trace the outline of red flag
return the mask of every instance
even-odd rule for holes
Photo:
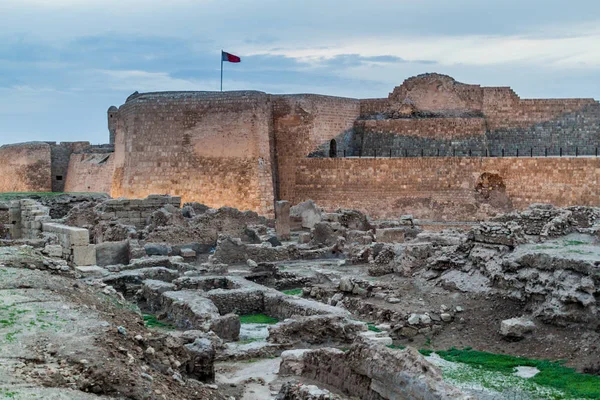
[[[222,51],[222,61],[225,61],[233,63],[237,63],[241,62],[240,56],[239,58],[238,56]]]

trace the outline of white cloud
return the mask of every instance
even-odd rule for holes
[[[109,79],[101,79],[101,83],[109,86],[109,88],[116,90],[124,90],[129,88],[133,91],[136,90],[140,92],[162,91],[218,90],[219,81],[205,80],[201,81],[181,79],[171,77],[167,72],[151,72],[139,70],[95,70],[90,73],[100,73]]]
[[[298,59],[307,62],[318,63],[320,59],[333,57],[344,54],[358,54],[365,57],[383,55],[391,55],[400,57],[408,61],[433,60],[443,65],[454,65],[461,64],[481,66],[512,63],[538,64],[546,67],[569,68],[578,68],[582,67],[595,68],[600,66],[600,30],[579,33],[575,35],[545,38],[522,36],[482,36],[478,35],[425,37],[365,37],[356,39],[333,41],[328,42],[324,48],[321,42],[319,47],[290,46],[272,49],[246,48],[252,54],[275,54]]]

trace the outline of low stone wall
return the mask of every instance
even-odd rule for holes
[[[126,225],[133,225],[139,228],[144,228],[147,218],[151,216],[153,212],[167,205],[171,205],[177,208],[181,207],[181,197],[164,195],[150,195],[144,199],[113,199],[106,201],[99,206],[99,211],[104,213],[103,218],[109,219],[118,218],[120,222]]]
[[[335,388],[349,395],[366,400],[409,399],[417,400],[450,399],[467,399],[466,395],[456,388],[444,382],[440,371],[421,356],[415,349],[409,348],[402,350],[390,349],[384,346],[359,343],[353,345],[347,353],[337,349],[329,348],[308,351],[294,350],[283,353],[279,374],[284,375],[298,375]]]
[[[88,266],[96,264],[96,252],[95,245],[90,244],[89,237],[89,231],[86,229],[73,227],[55,223],[43,223],[42,227],[44,232],[52,233],[56,235],[63,250],[63,258],[77,266]]]
[[[28,239],[34,239],[38,238],[39,234],[42,230],[42,223],[52,220],[49,214],[49,208],[44,206],[33,200],[27,199],[19,200],[20,221],[21,233],[20,237]],[[15,212],[17,211],[15,207]]]

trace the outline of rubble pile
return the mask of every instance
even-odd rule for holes
[[[456,399],[478,398],[470,387],[455,388],[438,369],[416,350],[470,345],[497,352],[520,349],[533,357],[548,358],[550,349],[583,369],[594,364],[593,350],[600,350],[597,300],[600,296],[599,209],[584,207],[559,208],[536,204],[523,211],[503,215],[466,229],[424,230],[412,216],[399,216],[397,220],[373,221],[358,210],[323,211],[312,200],[292,206],[285,201],[277,202],[277,221],[227,207],[215,209],[196,203],[181,204],[180,197],[153,195],[145,199],[121,199],[65,197],[48,206],[30,198],[0,204],[0,273],[17,293],[0,296],[0,308],[40,301],[44,308],[0,315],[0,332],[24,347],[13,348],[38,362],[18,368],[2,350],[0,375],[17,377],[14,384],[0,380],[0,384],[16,390],[26,382],[64,392],[66,398],[94,398],[98,395],[133,398],[222,399],[395,399],[399,398]],[[60,323],[30,318],[28,312],[57,315],[73,324],[74,332],[91,332],[78,338],[68,334],[67,323],[58,331],[67,338],[63,348],[47,328]],[[37,372],[39,365],[52,372],[52,385]],[[67,397],[77,390],[87,393],[89,397]],[[83,350],[75,355],[67,351],[68,346]]]

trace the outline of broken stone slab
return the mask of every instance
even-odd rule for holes
[[[501,335],[508,339],[516,340],[520,340],[524,338],[527,334],[532,332],[535,328],[535,323],[532,321],[524,317],[518,317],[505,320],[501,321],[500,332]]]
[[[41,251],[49,257],[60,258],[63,256],[63,249],[61,245],[46,245],[43,251]]]
[[[161,243],[148,243],[143,246],[148,256],[167,256],[171,255],[173,251],[171,246],[167,244]]]
[[[190,248],[182,248],[180,251],[180,255],[185,259],[191,259],[196,258],[197,254],[195,253],[197,252]]]
[[[81,274],[82,278],[102,278],[107,276],[111,273],[105,269],[98,266],[79,266],[74,269]]]
[[[218,309],[211,300],[198,294],[198,292],[189,290],[182,290],[180,291],[170,291],[162,293],[161,302],[163,312],[167,314],[169,320],[181,329],[191,330],[195,329],[202,330],[208,330],[209,325],[205,324],[211,320],[220,316]]]
[[[281,388],[275,399],[278,400],[294,399],[303,400],[340,400],[343,398],[337,395],[336,395],[325,389],[320,388],[315,385],[303,384],[295,382],[286,382]]]
[[[290,216],[297,219],[301,219],[301,227],[303,228],[312,229],[315,225],[317,223],[322,221],[322,215],[321,211],[315,204],[311,199],[306,201],[298,204],[290,208]]]
[[[376,238],[377,242],[388,243],[405,243],[405,228],[386,228],[384,229],[376,229]]]
[[[80,246],[72,246],[72,261],[75,266],[87,266],[96,265],[96,247],[92,244]]]
[[[365,332],[360,332],[359,335],[363,340],[376,344],[379,344],[387,346],[393,344],[393,339],[383,332],[379,332],[367,331]]]

